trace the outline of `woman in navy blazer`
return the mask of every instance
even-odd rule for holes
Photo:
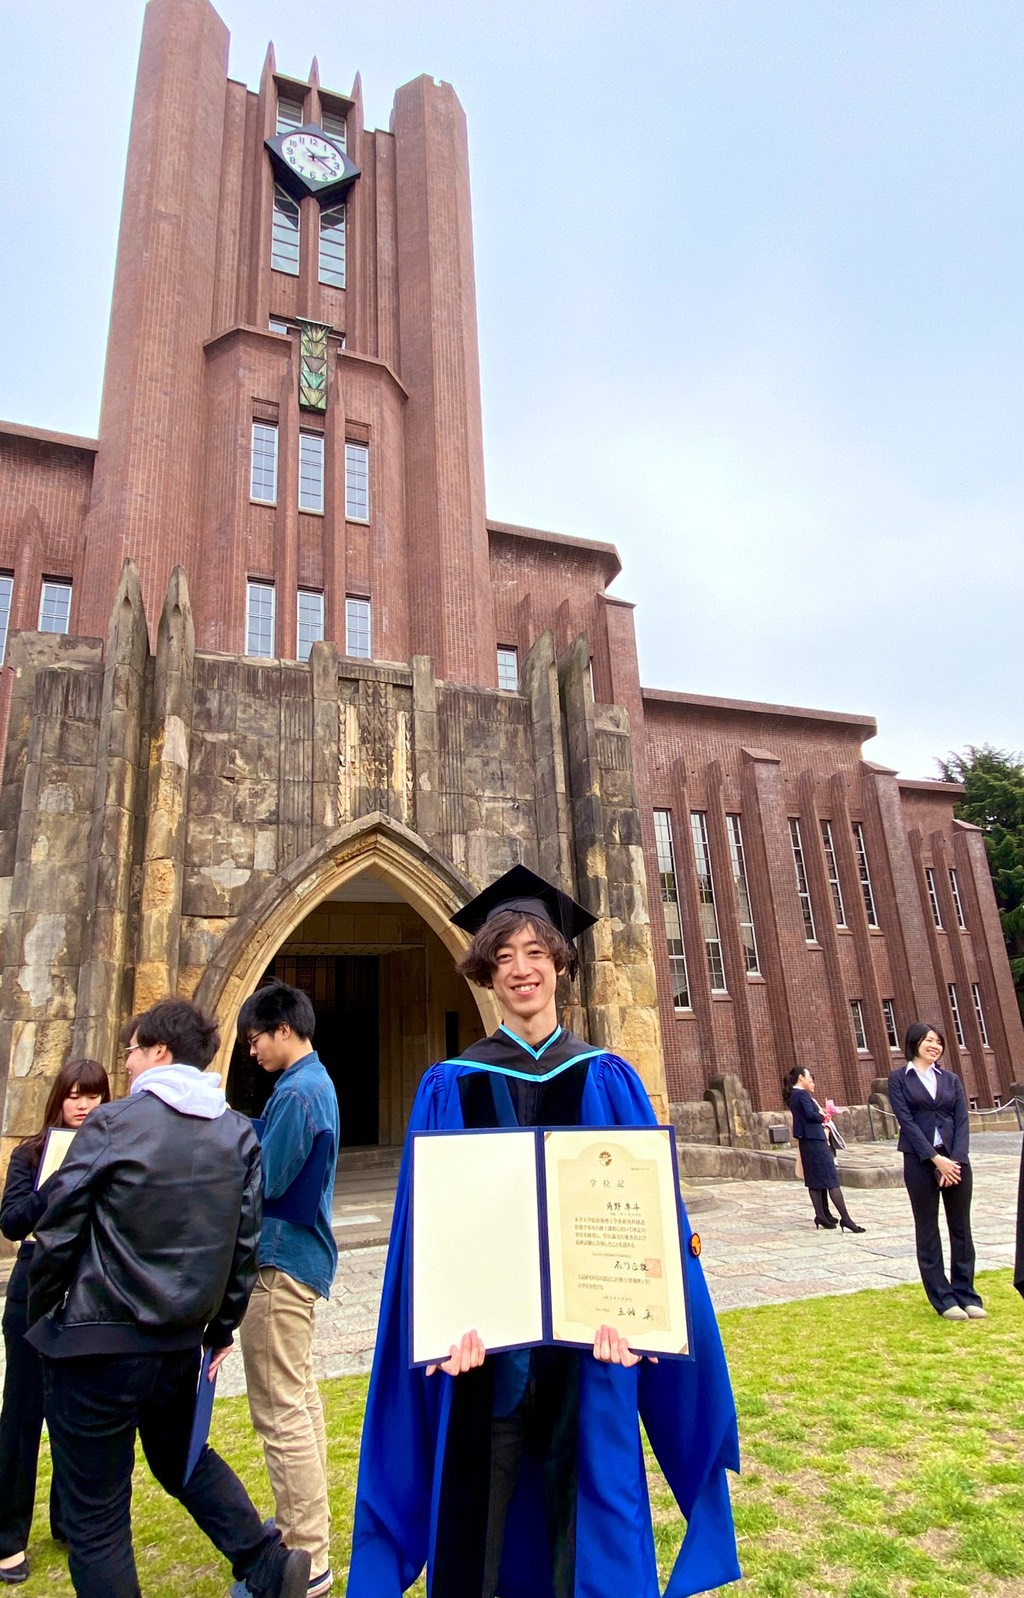
[[[827,1131],[825,1114],[814,1098],[814,1080],[809,1068],[798,1066],[790,1071],[783,1087],[783,1098],[791,1112],[793,1120],[793,1135],[798,1144],[805,1185],[808,1189],[815,1212],[815,1226],[833,1229],[839,1223],[843,1229],[860,1234],[866,1229],[853,1221],[848,1212],[840,1184],[838,1172]],[[838,1222],[828,1209],[828,1196],[839,1212]]]
[[[906,1065],[893,1069],[888,1080],[889,1101],[900,1127],[898,1148],[904,1157],[904,1177],[914,1217],[918,1264],[927,1297],[937,1313],[949,1320],[985,1319],[986,1312],[974,1287],[975,1252],[970,1227],[972,1176],[969,1160],[969,1119],[965,1091],[957,1074],[937,1066],[945,1046],[943,1034],[930,1023],[914,1022],[907,1031],[905,1042]],[[943,1201],[950,1238],[950,1274],[945,1273],[938,1221],[939,1195]]]

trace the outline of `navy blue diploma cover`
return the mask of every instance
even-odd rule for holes
[[[216,1385],[216,1374],[213,1380],[208,1379],[213,1350],[205,1348],[200,1366],[192,1424],[189,1440],[183,1484],[188,1481],[208,1440],[212,1416]]]
[[[264,1218],[279,1219],[298,1225],[313,1227],[316,1223],[324,1179],[330,1156],[331,1133],[325,1130],[316,1134],[310,1151],[302,1167],[285,1192],[273,1198],[263,1197],[262,1211]],[[264,1124],[263,1119],[254,1119],[252,1125],[258,1139],[262,1139]]]
[[[408,1218],[410,1270],[409,1365],[443,1362],[463,1334],[474,1326],[491,1352],[549,1344],[590,1348],[600,1324],[614,1325],[635,1351],[665,1358],[693,1358],[686,1275],[691,1251],[684,1247],[674,1129],[648,1125],[640,1127],[506,1128],[412,1133],[412,1192]]]

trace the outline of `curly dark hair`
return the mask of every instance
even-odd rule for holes
[[[558,974],[574,978],[578,968],[578,957],[575,948],[554,925],[543,918],[521,910],[504,910],[496,913],[475,933],[468,949],[456,967],[458,973],[479,986],[490,988],[497,963],[497,951],[515,935],[529,927],[533,930],[537,940],[550,954]]]
[[[146,1047],[164,1043],[177,1063],[187,1064],[203,1071],[213,1059],[221,1041],[216,1021],[188,999],[168,997],[159,1001],[147,1011],[132,1017],[121,1030],[121,1041],[127,1047],[136,1033],[139,1045]]]

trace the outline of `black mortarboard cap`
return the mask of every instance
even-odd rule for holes
[[[507,910],[522,911],[550,922],[571,942],[598,919],[568,895],[519,863],[503,875],[450,918],[454,924],[471,933],[475,933],[497,912]]]

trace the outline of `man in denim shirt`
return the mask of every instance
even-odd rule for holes
[[[308,995],[285,984],[272,981],[245,1001],[239,1016],[239,1034],[262,1070],[281,1073],[267,1104],[262,1131],[263,1221],[258,1254],[259,1275],[240,1333],[251,1417],[262,1444],[275,1501],[276,1523],[287,1547],[308,1549],[312,1557],[309,1596],[320,1598],[331,1589],[325,1432],[322,1405],[312,1363],[315,1305],[328,1295],[338,1259],[331,1223],[332,1199],[339,1140],[339,1113],[335,1088],[312,1046],[316,1018]]]

